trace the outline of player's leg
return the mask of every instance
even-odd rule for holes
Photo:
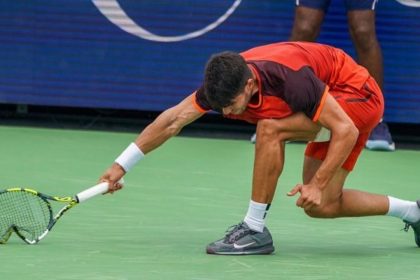
[[[420,201],[415,202],[403,200],[390,196],[375,194],[357,190],[343,189],[347,176],[354,165],[355,161],[363,146],[363,139],[357,144],[357,149],[353,151],[349,158],[345,163],[343,168],[339,169],[328,185],[323,194],[321,205],[318,207],[304,210],[310,217],[321,218],[353,217],[362,216],[385,215],[396,217],[402,219],[406,224],[405,230],[407,231],[411,225],[413,229],[416,243],[420,248]],[[328,143],[311,143],[308,147],[305,158],[303,172],[303,180],[304,184],[308,184],[322,163],[322,159],[325,155],[328,148]]]
[[[272,125],[277,121],[271,120],[261,120],[257,126],[257,130],[258,140],[255,147],[255,154],[252,195],[248,210],[243,222],[238,224],[229,231],[225,237],[209,244],[206,249],[207,253],[214,254],[236,255],[245,254],[268,254],[274,251],[272,236],[265,226],[265,217],[275,192],[278,178],[283,168],[284,160],[284,142],[280,140],[279,132]]]
[[[357,53],[359,63],[365,67],[374,78],[379,85],[382,90],[383,88],[383,61],[381,48],[376,36],[375,13],[376,0],[355,1],[351,0],[347,0],[346,2],[349,30],[353,42]],[[393,141],[387,125],[382,121],[372,132],[366,147],[375,150],[387,150],[391,151],[395,150],[395,145]]]
[[[344,183],[350,171],[340,168],[328,184],[328,185],[323,192],[321,206],[304,211],[311,217],[324,218],[349,217],[362,216],[383,215],[388,212],[388,200],[387,196],[369,193],[357,190],[343,189]],[[309,183],[313,176],[315,174],[322,162],[321,160],[306,156],[304,161],[303,176],[304,185],[305,184]]]
[[[231,255],[246,254],[267,254],[274,251],[272,236],[265,226],[265,218],[276,189],[278,179],[282,171],[284,162],[285,139],[313,139],[317,134],[320,127],[309,119],[302,113],[297,113],[287,118],[279,120],[267,119],[258,121],[257,130],[258,140],[255,147],[255,156],[254,165],[252,195],[248,210],[243,222],[232,228],[225,237],[212,243],[207,246],[207,252],[213,254],[227,254]]]

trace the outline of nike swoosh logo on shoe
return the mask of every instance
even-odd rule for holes
[[[242,249],[250,246],[256,243],[255,241],[253,242],[252,242],[245,244],[240,245],[235,243],[233,245],[235,249]]]

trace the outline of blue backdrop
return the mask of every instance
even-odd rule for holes
[[[241,51],[254,46],[288,39],[293,21],[294,1],[254,0],[179,0],[175,1],[165,0],[78,0],[66,1],[44,0],[23,1],[3,0],[0,5],[0,103],[128,109],[160,111],[175,104],[195,89],[201,82],[204,65],[210,54],[224,50]],[[420,123],[420,8],[407,6],[393,0],[382,0],[377,7],[377,32],[383,50],[385,71],[386,121],[391,122]],[[355,55],[347,29],[347,22],[342,1],[333,1],[318,41],[340,47]],[[418,6],[420,1],[405,1]]]

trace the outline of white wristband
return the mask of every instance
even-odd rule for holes
[[[140,160],[144,157],[144,154],[140,149],[135,143],[131,143],[119,156],[115,161],[117,163],[126,171],[124,172],[129,172],[134,165]]]

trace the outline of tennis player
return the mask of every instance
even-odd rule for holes
[[[297,196],[296,206],[302,208],[309,217],[328,218],[385,215],[401,218],[406,224],[405,229],[413,228],[416,242],[420,248],[420,202],[405,201],[389,196],[343,188],[346,178],[353,169],[370,133],[382,118],[384,101],[380,88],[365,68],[355,63],[353,59],[341,50],[327,45],[299,42],[285,42],[256,47],[242,53],[224,52],[212,56],[207,63],[203,85],[179,104],[165,111],[140,133],[136,140],[126,148],[99,180],[110,182],[109,192],[114,192],[122,187],[117,181],[148,153],[157,148],[171,137],[177,135],[182,128],[210,110],[218,111],[228,118],[238,119],[256,124],[257,141],[255,151],[251,201],[243,221],[229,230],[223,238],[209,244],[206,249],[207,253],[232,255],[251,254],[271,254],[274,250],[272,237],[265,225],[265,219],[276,189],[277,182],[282,172],[285,159],[285,142],[291,140],[307,140],[303,170],[303,183],[298,183],[288,192],[288,196]]]

